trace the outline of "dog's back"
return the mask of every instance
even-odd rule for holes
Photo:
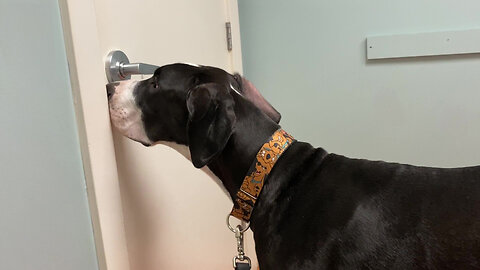
[[[432,269],[455,269],[480,268],[480,167],[445,169],[419,167],[381,162],[354,160],[338,156],[331,156],[331,167],[342,166],[343,176],[336,178],[337,183],[342,181],[351,188],[350,196],[355,199],[350,218],[343,226],[341,241],[345,248],[338,248],[337,252],[345,258],[362,256],[364,260],[356,258],[349,262],[354,266],[367,265],[371,268],[382,266],[403,269],[423,268]],[[327,173],[323,178],[335,178]],[[353,248],[358,246],[358,252]],[[326,157],[327,164],[330,158]]]
[[[295,172],[296,179],[291,180],[281,197],[289,200],[287,205],[277,202],[283,209],[275,219],[277,223],[269,236],[279,241],[269,241],[271,253],[286,254],[272,257],[285,259],[276,260],[275,265],[289,265],[289,269],[319,269],[319,266],[330,269],[480,269],[480,166],[475,167],[448,169],[420,167],[391,163],[352,159],[333,154],[323,155],[305,148],[307,155],[318,155],[307,159],[309,164],[297,164],[300,168],[309,167],[309,172]]]

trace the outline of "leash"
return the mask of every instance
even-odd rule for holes
[[[251,165],[234,201],[234,206],[227,218],[227,226],[235,235],[237,242],[237,254],[233,259],[233,268],[236,270],[251,270],[251,261],[249,257],[245,255],[244,248],[244,232],[247,231],[250,225],[250,218],[258,198],[268,176],[276,163],[280,157],[295,140],[292,136],[287,133],[281,128],[272,135],[266,143],[265,142],[257,153],[255,161]],[[243,228],[240,224],[234,228],[230,224],[230,217],[232,216],[246,223]]]

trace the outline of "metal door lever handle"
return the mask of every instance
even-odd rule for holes
[[[158,67],[158,66],[142,63],[130,63],[128,57],[122,51],[116,50],[118,51],[111,51],[107,56],[105,63],[105,69],[107,78],[109,82],[131,79],[131,75],[140,74],[153,74]]]

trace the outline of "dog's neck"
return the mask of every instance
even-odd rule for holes
[[[223,151],[208,165],[209,169],[221,180],[233,201],[242,183],[247,172],[255,158],[258,151],[261,147],[280,126],[274,122],[259,110],[253,109],[256,113],[252,113],[252,109],[241,106],[245,109],[236,109],[237,120],[234,131]]]

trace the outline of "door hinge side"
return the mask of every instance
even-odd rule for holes
[[[232,51],[232,39],[231,24],[230,22],[226,22],[226,37],[227,45],[227,49],[229,52]]]

